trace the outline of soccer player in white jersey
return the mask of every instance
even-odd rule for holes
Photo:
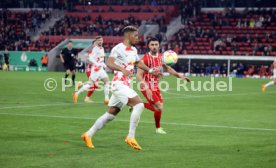
[[[78,95],[83,92],[86,91],[92,87],[93,87],[96,82],[98,82],[98,80],[102,80],[104,84],[104,96],[105,96],[104,100],[104,104],[108,104],[109,100],[109,81],[108,76],[105,70],[106,66],[104,62],[105,52],[104,53],[104,48],[102,47],[103,43],[103,39],[101,36],[97,36],[95,40],[96,40],[95,45],[92,50],[88,57],[88,61],[92,64],[91,68],[91,72],[89,77],[89,81],[83,84],[83,85],[78,91],[73,93],[73,100],[76,104],[78,100]]]
[[[264,92],[265,92],[267,87],[271,86],[276,84],[276,60],[274,60],[273,65],[273,80],[262,86],[263,93]]]
[[[104,127],[106,123],[114,119],[116,115],[120,112],[122,107],[126,105],[131,106],[133,109],[130,119],[129,132],[126,138],[125,137],[125,142],[131,147],[137,150],[141,150],[142,149],[135,139],[135,133],[141,114],[144,109],[144,105],[143,102],[136,92],[130,87],[130,83],[132,79],[132,75],[134,70],[134,65],[154,75],[160,75],[159,71],[148,68],[143,62],[139,60],[137,49],[132,46],[138,43],[138,33],[136,28],[132,26],[128,26],[123,29],[123,33],[124,37],[123,42],[116,45],[111,51],[111,53],[107,61],[107,66],[113,70],[114,70],[114,77],[112,81],[111,88],[112,95],[109,102],[107,111],[100,117],[99,117],[91,128],[81,136],[85,143],[88,148],[95,148],[92,142],[92,138],[95,134],[98,131]]]

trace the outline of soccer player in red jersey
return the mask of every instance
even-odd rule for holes
[[[163,109],[163,100],[159,87],[158,88],[159,77],[157,76],[152,75],[145,71],[139,68],[138,69],[136,76],[137,80],[140,84],[140,89],[143,95],[144,95],[148,102],[145,102],[144,105],[146,108],[154,112],[154,116],[156,129],[156,133],[161,134],[166,134],[166,133],[160,125],[160,122]],[[176,72],[174,69],[167,65],[163,63],[163,60],[162,55],[159,51],[159,43],[158,39],[154,38],[153,38],[148,41],[148,43],[149,53],[147,53],[142,57],[141,61],[150,68],[154,69],[158,69],[166,71],[172,75],[178,78],[180,78],[189,82],[191,80],[190,79],[186,77],[181,73]]]

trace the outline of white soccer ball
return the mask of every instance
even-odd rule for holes
[[[177,63],[178,59],[178,57],[177,53],[171,50],[167,50],[169,51],[165,51],[163,54],[163,59],[164,63],[168,65],[172,65],[176,63]]]

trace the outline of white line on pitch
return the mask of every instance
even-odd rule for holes
[[[261,92],[245,93],[238,93],[228,94],[212,95],[185,95],[185,93],[182,94],[169,92],[162,92],[164,93],[172,95],[177,95],[182,96],[181,98],[197,98],[212,97],[221,97],[236,96],[242,96],[253,95],[266,94]],[[269,93],[265,93],[268,94],[275,94],[276,92],[267,92]],[[176,98],[180,98],[181,97],[174,97]]]
[[[230,94],[212,95],[185,95],[184,93],[182,94],[167,92],[162,92],[165,93],[173,95],[179,95],[176,97],[165,97],[164,99],[180,99],[187,98],[185,99],[195,98],[217,97],[222,97],[239,96],[255,95],[262,94],[275,94],[276,92],[272,92],[264,93],[260,92],[250,93],[238,93]],[[79,103],[75,104],[71,103],[65,103],[47,104],[33,105],[29,105],[15,106],[1,107],[0,110],[4,109],[8,109],[25,108],[40,107],[55,106],[72,105],[95,104],[99,104],[103,102],[94,102],[92,103]]]
[[[276,131],[276,129],[272,128],[259,128],[243,127],[231,126],[215,125],[197,124],[182,123],[166,122],[161,122],[164,124],[170,125],[187,126],[199,127],[212,128],[217,128],[234,129],[243,130],[260,131]],[[95,120],[98,118],[92,118],[76,117],[62,116],[58,116],[52,115],[54,116],[48,115],[39,115],[27,114],[9,113],[0,113],[0,115],[18,116],[38,117],[54,118],[69,119],[76,119],[91,120]],[[115,121],[122,122],[129,122],[129,120],[116,119]],[[153,122],[145,121],[140,121],[140,123],[153,124]]]
[[[71,105],[81,105],[88,104],[86,105],[91,104],[98,104],[102,102],[94,102],[92,103],[76,103],[78,104],[70,103],[63,103],[47,104],[31,105],[14,106],[2,107],[0,109],[0,110],[3,109],[11,109],[20,108],[24,108],[39,107],[43,107],[52,106],[56,106]]]

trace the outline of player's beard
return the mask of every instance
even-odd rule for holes
[[[98,45],[97,43],[98,47],[102,47],[102,44],[98,43]]]
[[[152,50],[149,52],[153,55],[156,55],[157,54],[157,50]]]

